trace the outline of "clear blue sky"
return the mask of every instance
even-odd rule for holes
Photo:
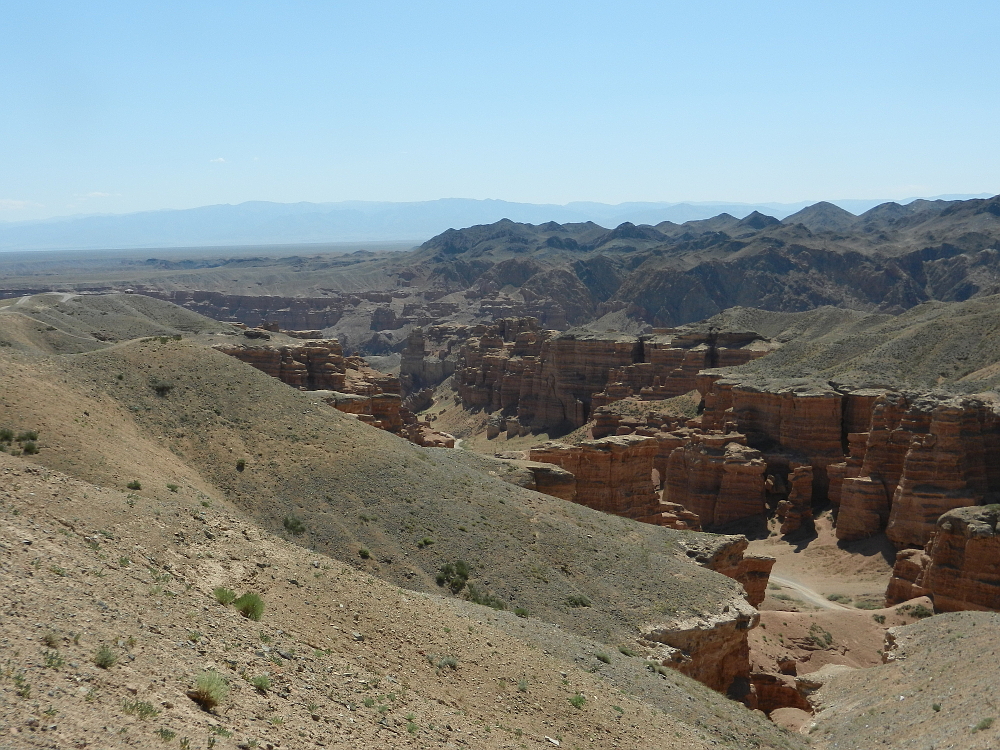
[[[1000,192],[1000,2],[865,1],[681,2],[334,2],[140,2],[8,0],[0,4],[0,220],[15,220],[76,213],[118,212],[246,201],[422,200],[443,197],[494,198],[535,202],[666,200],[782,201]]]

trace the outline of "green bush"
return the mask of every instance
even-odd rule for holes
[[[127,483],[126,487],[131,490],[141,490],[142,486],[138,480],[132,480]]]
[[[506,604],[500,599],[488,592],[480,591],[475,585],[470,583],[466,594],[467,599],[473,603],[489,607],[498,610],[506,610]]]
[[[254,621],[260,621],[262,617],[264,609],[264,601],[257,593],[247,592],[232,602],[233,606],[245,617]]]
[[[881,614],[872,614],[872,618],[876,623],[880,624],[884,624],[886,620],[885,615]]]
[[[236,461],[236,470],[239,472],[243,472],[246,467],[246,462],[243,458]]]
[[[262,693],[266,693],[271,687],[271,682],[268,675],[260,675],[255,677],[250,681],[255,689]]]
[[[33,455],[38,453],[38,449],[37,444],[33,441],[27,441],[22,444],[22,450],[24,454],[29,455]]]
[[[214,670],[203,671],[198,675],[194,689],[188,691],[188,696],[197,703],[205,710],[210,710],[222,702],[229,693],[229,686],[224,677]]]
[[[14,433],[12,430],[4,428],[5,429],[0,429],[0,443],[9,443],[13,442],[14,438]]]
[[[283,520],[283,525],[286,531],[296,536],[300,536],[305,533],[306,527],[302,520],[294,516],[286,516]]]
[[[437,586],[446,586],[451,590],[453,594],[457,594],[465,587],[471,572],[470,566],[463,560],[459,560],[454,563],[448,563],[440,567],[436,577]]]
[[[94,664],[103,669],[108,669],[115,664],[117,660],[117,656],[111,648],[106,645],[102,645],[97,651],[93,659]]]
[[[571,607],[591,607],[592,605],[591,601],[587,596],[580,594],[574,595],[567,598],[566,603]]]
[[[370,559],[372,553],[367,548],[363,547],[359,549],[359,556],[363,559]]]
[[[169,381],[159,379],[154,377],[150,379],[150,386],[159,397],[166,397],[174,387],[173,383]]]
[[[16,440],[21,443],[29,441],[35,441],[38,439],[38,435],[37,431],[31,430],[27,431],[24,431],[18,434]]]
[[[530,613],[526,608],[522,607],[518,607],[514,609],[515,615],[522,618],[527,618]]]
[[[577,709],[582,709],[586,701],[586,697],[579,693],[576,693],[574,696],[568,699],[571,704]]]
[[[213,590],[213,594],[218,603],[225,605],[228,605],[234,602],[238,595],[233,591],[224,587],[218,587]]]
[[[611,660],[610,656],[605,653],[598,652],[594,654],[595,658],[602,662],[606,664],[610,664]]]

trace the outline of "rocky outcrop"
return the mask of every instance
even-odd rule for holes
[[[781,524],[780,533],[784,535],[790,534],[801,529],[811,530],[813,524],[812,509],[813,470],[811,466],[805,465],[792,465],[792,470],[788,477],[788,481],[791,487],[788,497],[778,503],[776,515]]]
[[[333,390],[340,391],[344,389],[347,368],[339,342],[334,339],[310,341],[302,344],[274,346],[270,345],[226,344],[214,346],[218,351],[241,360],[291,386],[305,390]]]
[[[713,433],[707,434],[691,433],[681,446],[672,451],[665,467],[664,500],[681,505],[699,516],[704,527],[710,528],[743,518],[761,515],[765,512],[765,463],[759,451],[746,446],[746,436],[736,433]]]
[[[736,700],[745,700],[750,694],[750,666],[747,633],[759,623],[759,612],[741,598],[734,598],[726,603],[719,613],[682,619],[672,622],[647,625],[641,629],[640,643],[652,652],[652,658],[664,666],[671,667]]]
[[[433,388],[454,373],[457,365],[457,356],[452,351],[452,346],[455,342],[455,327],[445,326],[431,326],[426,335],[421,327],[413,328],[407,338],[406,345],[401,354],[400,377],[402,392],[408,396],[424,389]]]
[[[222,353],[235,357],[292,386],[303,390],[328,391],[325,401],[335,408],[373,426],[399,435],[419,445],[427,447],[455,447],[455,438],[448,434],[434,430],[428,422],[418,421],[410,411],[403,407],[398,377],[373,370],[361,357],[344,357],[339,344],[334,338],[287,345],[235,345],[223,344],[213,347]]]
[[[275,323],[282,329],[300,330],[330,328],[340,320],[349,301],[341,297],[297,297],[233,295],[209,291],[165,291],[150,289],[140,289],[142,294],[171,302],[217,320],[225,322],[241,322],[249,326],[259,326],[265,323]]]
[[[930,596],[937,611],[981,610],[1000,611],[1000,535],[997,528],[1000,517],[1000,505],[955,508],[941,515],[924,550],[906,550],[898,556],[886,595],[887,607],[920,596]]]
[[[456,382],[465,408],[504,409],[533,432],[559,427],[576,428],[586,423],[597,408],[630,395],[653,401],[694,391],[698,373],[703,367],[745,363],[773,349],[755,333],[723,332],[700,332],[687,329],[664,329],[636,337],[619,333],[568,332],[542,331],[534,319],[506,319],[478,331],[461,347]]]
[[[528,457],[533,461],[553,464],[575,475],[575,490],[574,501],[595,509],[638,520],[657,523],[657,514],[664,511],[652,481],[653,462],[657,451],[657,440],[652,437],[628,435],[585,441],[575,446],[550,441],[540,448],[532,448]]]
[[[697,539],[683,542],[688,557],[698,564],[734,579],[743,585],[748,603],[755,607],[759,606],[764,600],[771,570],[776,562],[774,558],[756,555],[745,556],[749,543],[744,535],[718,536],[711,546]]]

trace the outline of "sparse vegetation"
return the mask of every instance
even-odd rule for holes
[[[236,461],[236,470],[239,472],[243,472],[246,467],[246,462],[243,458]]]
[[[271,687],[271,682],[269,676],[265,674],[256,676],[250,680],[253,687],[258,691],[265,694]]]
[[[214,670],[207,670],[197,676],[194,689],[188,691],[188,696],[202,707],[206,711],[213,709],[225,699],[229,692],[229,686],[224,677]]]
[[[360,548],[358,553],[361,558],[366,560],[371,558],[371,554],[370,550],[365,547]]]
[[[217,602],[227,606],[235,601],[238,595],[232,590],[222,587],[218,587],[213,590],[213,594]]]
[[[853,599],[849,596],[838,593],[827,594],[826,598],[827,600],[845,604],[850,604]]]
[[[523,607],[516,607],[514,610],[515,615],[522,618],[526,618],[529,617],[529,610]]]
[[[179,489],[179,485],[171,483],[168,483],[166,486],[169,491],[176,493]]]
[[[581,710],[585,704],[586,700],[585,696],[577,692],[575,695],[568,699],[571,705],[576,709]]]
[[[594,654],[596,659],[606,664],[611,664],[611,659],[609,655],[602,652],[598,652]]]
[[[470,602],[499,610],[506,610],[506,604],[493,594],[479,589],[473,584],[469,582],[466,593],[466,597]]]
[[[973,727],[973,732],[984,731],[991,728],[995,720],[995,717],[989,717],[981,720]]]
[[[243,616],[254,621],[260,621],[262,617],[264,609],[264,601],[257,593],[247,592],[233,601],[232,604]]]
[[[814,643],[820,648],[826,648],[833,644],[833,637],[831,633],[823,628],[816,622],[809,627],[809,634]]]
[[[897,607],[895,611],[897,614],[908,615],[918,619],[921,619],[933,616],[934,612],[923,604],[911,605],[908,604]]]
[[[873,614],[872,617],[873,620],[880,625],[885,623],[886,619],[885,615],[881,614]]]
[[[158,397],[164,398],[173,390],[174,386],[172,382],[155,377],[151,377],[149,383],[150,388],[155,392]]]
[[[135,490],[137,491],[142,489],[141,481],[137,480],[132,480],[127,483],[126,487],[131,490]]]
[[[458,594],[466,585],[471,573],[471,567],[463,560],[458,560],[454,563],[448,563],[440,567],[436,576],[437,585],[442,586],[447,586],[453,594]]]
[[[136,700],[131,700],[125,699],[122,704],[122,708],[125,713],[130,715],[134,715],[143,720],[147,720],[158,715],[159,711],[150,703]]]
[[[108,645],[104,644],[99,647],[93,658],[94,664],[103,669],[110,669],[117,661],[117,655]]]
[[[619,646],[618,651],[626,656],[631,657],[636,657],[640,655],[630,648],[625,646]]]
[[[592,603],[588,597],[582,594],[576,594],[566,598],[566,604],[570,607],[574,608],[591,607]]]
[[[289,516],[285,516],[283,520],[283,526],[287,532],[295,536],[300,536],[304,534],[306,530],[306,527],[303,521],[295,516],[291,515]]]

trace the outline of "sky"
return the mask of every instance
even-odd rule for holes
[[[287,0],[283,2],[0,1],[0,220],[11,221],[85,213],[114,213],[248,201],[415,201],[449,197],[490,198],[538,203],[656,201],[785,201],[1000,192],[1000,44],[1000,2],[841,0],[544,2]]]

